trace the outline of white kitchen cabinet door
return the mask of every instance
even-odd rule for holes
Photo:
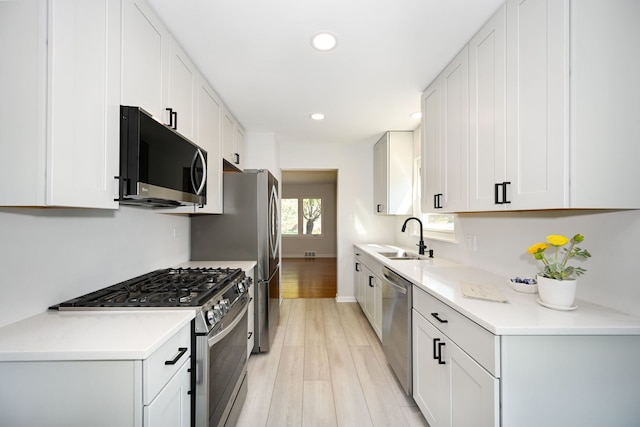
[[[365,280],[364,293],[365,304],[364,309],[365,314],[373,326],[374,322],[375,296],[375,275],[366,267],[364,267],[364,275]]]
[[[500,427],[500,393],[499,380],[495,378],[452,341],[448,340],[442,350],[442,358],[448,366],[450,378],[451,401],[450,407],[451,427]]]
[[[423,92],[421,104],[422,104],[422,154],[421,158],[422,164],[422,195],[421,200],[422,208],[422,212],[437,212],[438,206],[440,206],[439,199],[442,195],[442,170],[443,166],[442,157],[442,121],[441,80],[438,78]]]
[[[413,397],[431,427],[498,427],[500,423],[500,409],[499,380],[495,378],[452,341],[443,334],[417,311],[413,309],[413,335]]]
[[[188,358],[180,369],[168,383],[164,387],[151,403],[144,407],[143,423],[144,427],[189,427],[191,420],[190,393],[190,368],[191,362]]]
[[[392,215],[405,215],[411,213],[412,204],[413,132],[393,131],[387,131],[374,146],[374,210],[375,214]]]
[[[505,49],[506,7],[502,6],[496,13],[469,42],[469,106],[470,110],[469,121],[469,211],[484,211],[502,209],[507,205],[496,205],[495,184],[506,182],[506,140],[505,125],[506,81],[505,68],[506,54]]]
[[[118,175],[119,168],[120,26],[120,1],[32,1],[0,3],[1,55],[12,59],[4,64],[0,76],[1,97],[0,136],[3,142],[0,151],[0,205],[21,206],[60,206],[117,209]]]
[[[123,10],[122,35],[123,40],[122,57],[122,105],[138,106],[165,123],[169,123],[165,107],[168,97],[169,63],[166,59],[170,54],[172,41],[169,33],[156,15],[144,0],[122,0]]]
[[[413,324],[412,328],[413,376],[413,398],[431,427],[451,426],[450,405],[451,385],[449,379],[448,368],[437,361],[433,356],[438,349],[438,344],[444,343],[444,335],[421,315],[414,309],[412,315]]]
[[[195,213],[223,213],[223,179],[221,151],[220,129],[221,103],[210,86],[202,79],[198,85],[197,100],[197,109],[196,114],[197,142],[207,153],[207,202],[203,207],[195,206]]]
[[[461,51],[425,91],[422,98],[423,118],[423,158],[424,191],[423,196],[423,212],[463,212],[468,210],[468,117],[469,113],[468,84],[468,48],[466,45]]]
[[[167,117],[165,121],[181,134],[190,140],[195,141],[194,123],[196,116],[196,94],[200,79],[197,69],[174,39],[172,39],[171,44],[168,86],[168,97],[165,108],[171,110],[166,112]],[[172,113],[172,117],[168,116]]]
[[[568,159],[569,151],[569,34],[568,30],[569,10],[568,0],[509,0],[507,4],[506,63],[507,105],[506,116],[507,154],[506,200],[502,200],[508,209],[539,209],[568,207],[569,181]]]
[[[231,170],[242,170],[242,164],[243,160],[242,156],[244,141],[244,132],[233,115],[224,107],[222,115],[222,137],[223,159]]]
[[[636,0],[571,0],[571,146],[570,150],[571,158],[571,206],[581,208],[640,208],[640,169],[637,164],[640,151],[638,144],[640,140],[640,86],[637,81],[640,71],[640,50],[637,45],[640,38],[640,3]]]
[[[364,281],[365,280],[363,271],[364,267],[356,251],[355,255],[354,272],[354,291],[356,300],[364,311],[365,300],[364,297],[365,296]]]

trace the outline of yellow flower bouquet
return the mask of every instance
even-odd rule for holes
[[[547,236],[547,243],[537,243],[529,247],[527,251],[530,254],[537,260],[541,261],[544,266],[543,271],[539,273],[540,276],[559,280],[571,280],[587,271],[580,267],[567,266],[568,259],[573,258],[581,260],[591,257],[591,254],[586,250],[578,248],[576,244],[580,243],[584,240],[584,236],[578,233],[570,239],[562,235],[551,235]],[[551,246],[554,250],[549,250],[550,254],[546,251]],[[568,249],[564,246],[569,244]]]

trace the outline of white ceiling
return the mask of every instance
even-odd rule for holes
[[[279,142],[324,143],[353,143],[377,140],[385,130],[414,130],[419,124],[419,120],[409,118],[409,114],[420,109],[420,93],[505,0],[148,0],[173,35],[212,85],[247,132],[271,132]],[[315,51],[310,45],[311,36],[320,31],[329,31],[338,36],[338,48],[328,52]],[[323,112],[327,118],[320,122],[309,120],[309,114]]]

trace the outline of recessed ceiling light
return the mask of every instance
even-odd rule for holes
[[[325,119],[325,115],[321,113],[314,113],[310,115],[310,118],[317,121],[323,120]]]
[[[410,113],[410,117],[413,119],[421,119],[422,115],[422,113],[420,112],[415,112],[411,114]]]
[[[331,50],[335,48],[337,44],[337,39],[333,34],[326,32],[322,32],[313,36],[311,43],[314,48],[318,50],[325,51]]]

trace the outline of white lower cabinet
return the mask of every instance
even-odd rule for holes
[[[189,372],[190,364],[190,359],[186,359],[179,370],[149,405],[144,406],[144,427],[186,427],[190,426],[190,376]]]
[[[499,380],[494,377],[474,360],[449,338],[442,333],[417,311],[413,309],[413,358],[414,362],[413,381],[413,397],[431,427],[446,426],[467,426],[471,427],[499,425]]]
[[[117,359],[117,353],[112,360],[43,360],[4,362],[0,363],[0,401],[1,425],[15,427],[30,427],[38,425],[52,427],[82,427],[86,426],[105,427],[190,427],[191,415],[191,349],[191,325],[187,324],[144,360]]]
[[[381,340],[382,328],[382,282],[381,278],[382,265],[355,249],[355,270],[354,283],[356,299],[377,335]]]

